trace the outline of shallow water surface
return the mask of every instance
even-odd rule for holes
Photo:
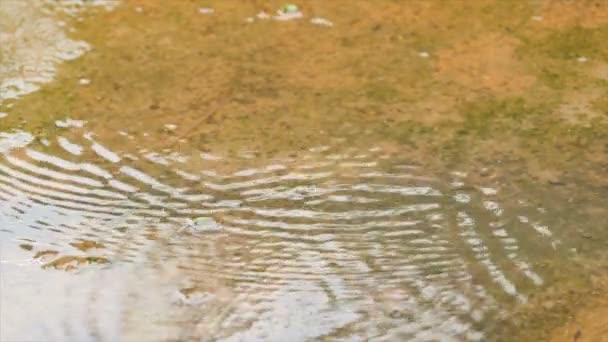
[[[0,266],[0,341],[130,340],[277,341],[341,340],[426,341],[539,340],[573,313],[574,292],[587,299],[587,287],[605,265],[606,126],[602,78],[603,54],[585,41],[604,38],[603,7],[594,6],[587,19],[555,19],[574,10],[567,3],[523,2],[505,9],[503,2],[469,2],[466,6],[436,2],[363,2],[349,6],[318,1],[302,4],[302,14],[274,15],[280,3],[242,2],[175,2],[171,7],[160,1],[4,1],[0,2]]]
[[[33,320],[40,329],[27,329],[35,335],[51,328],[60,340],[64,334],[80,340],[90,334],[106,339],[116,336],[157,336],[238,340],[305,340],[313,338],[448,339],[482,340],[485,324],[511,304],[525,302],[529,291],[544,284],[542,262],[567,261],[567,246],[550,224],[553,208],[543,208],[525,198],[502,196],[505,185],[489,178],[475,183],[463,172],[435,173],[400,155],[399,151],[387,152],[380,147],[357,149],[341,143],[316,147],[291,157],[259,161],[253,152],[233,157],[205,154],[188,157],[169,151],[159,153],[143,150],[128,158],[119,156],[86,133],[64,145],[62,135],[56,139],[61,148],[50,154],[31,144],[31,136],[24,132],[4,135],[0,182],[2,205],[2,233],[7,244],[3,245],[3,320],[9,336],[18,336],[29,323],[19,313],[33,314],[20,301],[30,291],[51,292],[44,296],[45,307],[55,312],[50,318],[45,311]],[[71,136],[81,128],[64,128]],[[70,324],[58,329],[57,320]],[[67,275],[51,269],[73,271]]]

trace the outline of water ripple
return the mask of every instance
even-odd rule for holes
[[[28,265],[27,273],[58,282],[53,295],[68,298],[70,310],[53,317],[32,316],[49,325],[72,322],[64,336],[153,336],[158,333],[170,339],[207,338],[233,340],[375,339],[380,340],[484,340],[482,323],[499,311],[505,296],[524,302],[529,288],[544,285],[543,275],[534,268],[535,254],[528,246],[545,246],[551,251],[560,240],[539,215],[532,217],[527,207],[519,211],[502,204],[499,190],[490,184],[470,184],[465,173],[425,174],[423,168],[389,158],[382,149],[340,151],[340,146],[315,147],[297,158],[272,159],[262,166],[254,156],[232,157],[201,153],[197,162],[170,151],[140,151],[141,158],[126,158],[93,140],[90,135],[68,140],[79,147],[79,154],[70,148],[51,153],[25,140],[6,134],[0,135],[0,221],[3,246],[13,246],[10,254],[38,262],[37,271]],[[1,262],[10,265],[11,289],[17,297],[39,290],[14,276],[21,268],[5,250]],[[136,316],[144,308],[160,312],[159,316],[143,318]],[[77,318],[82,306],[91,308],[87,319]],[[535,233],[525,235],[527,244],[521,244],[523,228]],[[77,273],[64,273],[53,269],[81,270]],[[83,287],[71,294],[74,285]],[[159,327],[150,328],[151,319]]]

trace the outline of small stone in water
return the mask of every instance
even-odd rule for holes
[[[172,131],[176,129],[177,127],[177,125],[173,124],[166,124],[164,127],[168,130]]]
[[[83,85],[87,85],[91,83],[91,81],[90,80],[85,78],[81,78],[79,81],[79,84]]]
[[[583,63],[588,61],[588,59],[586,57],[582,56],[578,58],[577,61]]]
[[[422,51],[423,52],[419,52],[419,56],[423,58],[428,58],[430,56],[428,52]]]
[[[136,7],[135,10],[137,13],[141,13],[143,12],[143,8],[141,7]]]
[[[0,112],[0,118],[4,118],[4,117],[8,116],[8,114],[3,112]]]
[[[214,13],[214,9],[210,8],[202,7],[203,8],[199,8],[199,13],[204,14],[210,14]]]

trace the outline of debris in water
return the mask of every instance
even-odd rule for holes
[[[55,121],[55,125],[60,128],[66,128],[71,127],[82,128],[86,122],[87,121],[77,120],[67,119],[65,120],[57,120]]]
[[[333,26],[333,23],[329,20],[324,18],[318,17],[314,17],[316,18],[312,18],[310,22],[315,25],[317,25],[331,27]]]
[[[51,268],[62,269],[67,271],[74,270],[80,265],[87,264],[105,264],[109,263],[109,259],[104,257],[92,256],[87,257],[75,256],[64,256],[41,266],[44,268]]]
[[[249,23],[253,23],[255,19],[253,17],[249,17],[245,19],[245,22]]]
[[[8,116],[8,114],[4,112],[0,112],[0,118],[4,118],[4,117]]]
[[[259,19],[263,19],[261,20],[267,19],[271,18],[269,17],[271,16],[263,11],[260,12],[255,16]]]
[[[199,13],[204,14],[212,14],[216,11],[214,9],[205,7],[201,7],[200,9],[199,7]]]
[[[207,153],[204,152],[200,153],[201,158],[205,160],[216,161],[216,160],[220,160],[223,158],[220,156],[214,155],[210,153]]]
[[[541,16],[534,16],[533,15],[532,20],[537,21],[542,21],[543,19],[543,17]]]
[[[143,12],[143,8],[141,7],[136,7],[135,10],[137,13],[141,13]]]
[[[284,21],[295,19],[303,18],[303,14],[295,4],[287,4],[277,11],[278,15],[273,17],[274,19]]]
[[[167,124],[163,126],[167,129],[167,130],[172,131],[176,129],[177,127],[177,125],[173,124]]]
[[[82,78],[79,80],[79,84],[82,85],[88,85],[92,82],[90,80],[85,78]]]
[[[578,58],[577,57],[577,61],[581,63],[584,63],[588,61],[588,58],[587,58],[583,56],[582,56]]]
[[[431,55],[428,52],[424,51],[421,52],[420,51],[418,55],[422,58],[427,58]]]
[[[179,230],[181,231],[185,230],[189,230],[193,232],[204,232],[217,231],[221,229],[221,225],[217,221],[210,217],[206,217],[197,217],[193,219],[187,219],[186,224]]]
[[[58,254],[58,252],[57,251],[49,250],[44,250],[42,251],[38,251],[33,257],[34,259],[45,258],[50,256],[54,256]]]
[[[31,251],[33,248],[33,246],[29,244],[20,244],[19,247],[27,251]]]
[[[193,220],[193,222],[194,224],[199,225],[205,225],[211,223],[215,223],[215,222],[212,218],[206,217],[198,217]]]
[[[297,5],[293,4],[287,4],[282,7],[281,12],[285,14],[293,14],[299,12]]]

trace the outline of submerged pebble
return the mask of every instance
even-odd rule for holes
[[[204,14],[212,14],[216,11],[214,9],[205,7],[201,7],[200,9],[199,7],[199,13]]]

